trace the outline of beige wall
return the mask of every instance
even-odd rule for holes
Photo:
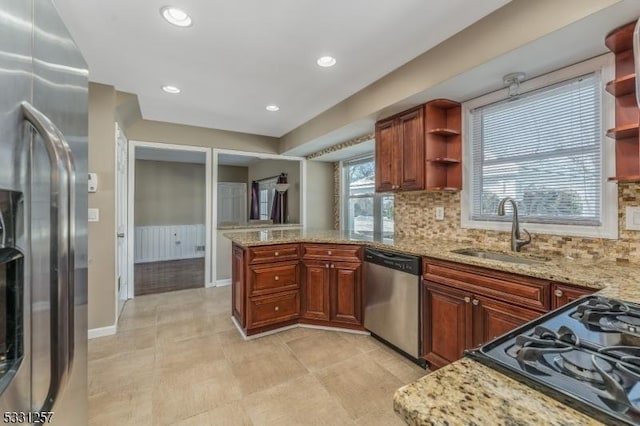
[[[248,167],[236,166],[224,166],[220,165],[218,168],[218,182],[229,182],[244,183],[248,183]]]
[[[300,161],[274,160],[263,159],[254,163],[249,166],[249,183],[255,180],[259,180],[276,176],[283,172],[288,174],[288,182],[290,185],[288,192],[288,203],[289,217],[286,223],[300,223]],[[250,206],[250,197],[247,205]]]
[[[89,146],[88,167],[90,172],[97,173],[99,184],[98,192],[88,194],[88,208],[99,208],[100,221],[88,223],[88,251],[89,257],[88,280],[88,319],[89,329],[111,326],[115,323],[116,283],[115,260],[116,219],[115,212],[115,151],[116,93],[114,87],[91,83],[89,87]]]
[[[472,229],[464,229],[460,227],[461,219],[460,192],[401,192],[395,194],[395,231],[396,235],[413,236],[420,238],[439,238],[469,243],[471,247],[476,244],[501,250],[509,250],[510,233]],[[524,248],[523,251],[537,253],[590,259],[615,261],[619,259],[628,261],[635,264],[640,264],[640,231],[625,231],[625,206],[640,206],[640,184],[619,184],[618,185],[619,225],[619,240],[540,234],[533,234],[532,243]],[[436,206],[443,206],[445,210],[445,221],[435,221],[435,210]]]
[[[618,2],[619,0],[515,0],[394,71],[283,136],[280,143],[280,152],[284,153],[354,122],[368,118],[375,119],[378,112],[466,71],[478,66]]]
[[[333,210],[334,206],[334,172],[333,163],[316,161],[307,161],[306,165],[307,169],[307,178],[306,211],[307,219],[305,227],[309,229],[332,229],[334,220]]]
[[[205,189],[206,185],[204,164],[196,164],[175,162],[136,160],[135,169],[135,226],[149,226],[205,224],[206,209],[205,204]]]
[[[278,147],[278,139],[270,137],[220,130],[161,122],[146,120],[139,120],[127,128],[127,136],[132,140],[174,144],[229,149],[252,152],[267,153],[277,153]]]

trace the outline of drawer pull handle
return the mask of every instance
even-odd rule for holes
[[[279,280],[279,276],[275,276],[274,278],[277,282]]]
[[[332,255],[332,251],[330,250],[326,253],[328,253],[328,255]]]
[[[279,256],[279,252],[277,251],[275,252],[274,253],[275,256]]]
[[[277,311],[279,311],[279,307],[277,306],[275,306],[274,310]]]
[[[475,306],[479,305],[480,302],[476,299],[475,298],[472,302],[473,305]]]
[[[557,288],[554,292],[554,295],[557,297],[562,297],[564,294],[562,290],[558,289]]]
[[[465,304],[466,303],[470,303],[471,300],[470,297],[466,296],[468,297],[464,297]]]
[[[327,268],[329,268],[329,264],[328,263],[324,266]]]
[[[335,268],[335,265],[333,264],[330,265],[331,268]]]

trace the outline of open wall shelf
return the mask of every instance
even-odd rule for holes
[[[616,175],[608,180],[615,182],[640,182],[640,142],[639,138],[640,120],[640,115],[635,95],[637,77],[634,72],[633,33],[635,25],[635,21],[615,29],[606,36],[605,44],[615,55],[615,79],[607,83],[606,91],[615,97],[615,127],[607,131],[606,136],[614,140],[616,156]]]
[[[425,177],[427,190],[436,191],[456,191],[462,189],[462,166],[461,103],[446,99],[436,99],[425,104],[425,150],[426,164]]]

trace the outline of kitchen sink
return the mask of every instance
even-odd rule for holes
[[[490,251],[479,249],[468,248],[464,249],[453,250],[452,253],[485,259],[493,260],[510,263],[521,264],[539,264],[545,262],[548,258],[542,258],[534,259],[516,256],[504,253]]]

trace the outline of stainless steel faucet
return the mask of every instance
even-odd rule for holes
[[[498,216],[505,216],[505,205],[507,201],[510,201],[513,207],[512,227],[511,236],[511,250],[516,252],[520,252],[521,248],[531,242],[531,234],[527,230],[523,228],[523,230],[529,238],[525,240],[520,238],[520,233],[518,217],[517,206],[516,202],[510,197],[506,197],[499,202],[498,209]]]

